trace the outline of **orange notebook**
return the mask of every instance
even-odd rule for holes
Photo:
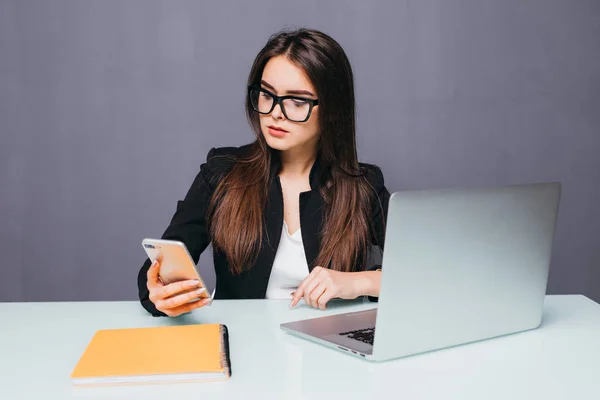
[[[96,332],[71,374],[71,379],[74,385],[91,385],[145,383],[189,381],[227,380],[231,374],[228,331],[226,326],[221,324],[199,324],[197,325],[171,326],[106,330]]]

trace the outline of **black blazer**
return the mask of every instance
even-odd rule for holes
[[[212,195],[221,178],[235,165],[235,161],[229,158],[214,156],[240,156],[250,145],[240,147],[211,148],[207,156],[207,161],[200,166],[200,170],[183,200],[177,203],[176,211],[169,225],[163,233],[162,238],[182,241],[187,247],[196,264],[202,252],[206,249],[210,242],[206,213]],[[264,239],[255,264],[245,272],[235,276],[230,273],[228,263],[224,254],[213,249],[214,266],[216,275],[216,299],[264,299],[283,224],[283,197],[280,181],[277,175],[280,165],[279,157],[273,157],[271,169],[271,185],[265,211],[266,233],[271,240]],[[319,235],[323,221],[322,208],[325,203],[318,189],[328,176],[318,159],[310,170],[309,178],[311,190],[300,194],[299,203],[303,245],[309,268],[312,272],[319,249]],[[385,230],[384,225],[387,215],[388,202],[390,195],[384,184],[384,180],[381,170],[373,165],[361,163],[367,179],[378,195],[371,208],[375,231],[372,243],[383,250]],[[138,274],[139,298],[143,307],[151,314],[157,316],[164,316],[149,299],[149,292],[147,288],[147,272],[151,263],[147,258]],[[368,267],[356,267],[355,269],[373,270],[380,267],[375,265]]]

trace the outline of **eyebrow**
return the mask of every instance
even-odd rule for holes
[[[291,95],[306,95],[314,97],[315,96],[312,92],[305,90],[290,90],[285,93],[287,93]],[[273,91],[276,91],[274,87],[270,84],[267,82],[263,80],[261,80],[261,84],[269,89]]]

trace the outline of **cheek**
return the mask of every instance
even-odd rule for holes
[[[297,140],[303,142],[311,139],[319,135],[318,124],[309,123],[305,124],[292,127],[293,131],[296,135]]]
[[[266,117],[261,115],[259,120],[260,124],[261,130],[263,133],[266,133],[268,128],[267,127],[272,124],[272,119],[270,120]]]
[[[319,120],[317,115],[311,115],[311,117],[308,122],[306,126],[307,135],[311,136],[311,137],[320,135],[320,127]]]

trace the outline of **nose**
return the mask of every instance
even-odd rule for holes
[[[283,113],[279,104],[275,104],[275,106],[271,114],[274,119],[279,120],[283,118]]]

